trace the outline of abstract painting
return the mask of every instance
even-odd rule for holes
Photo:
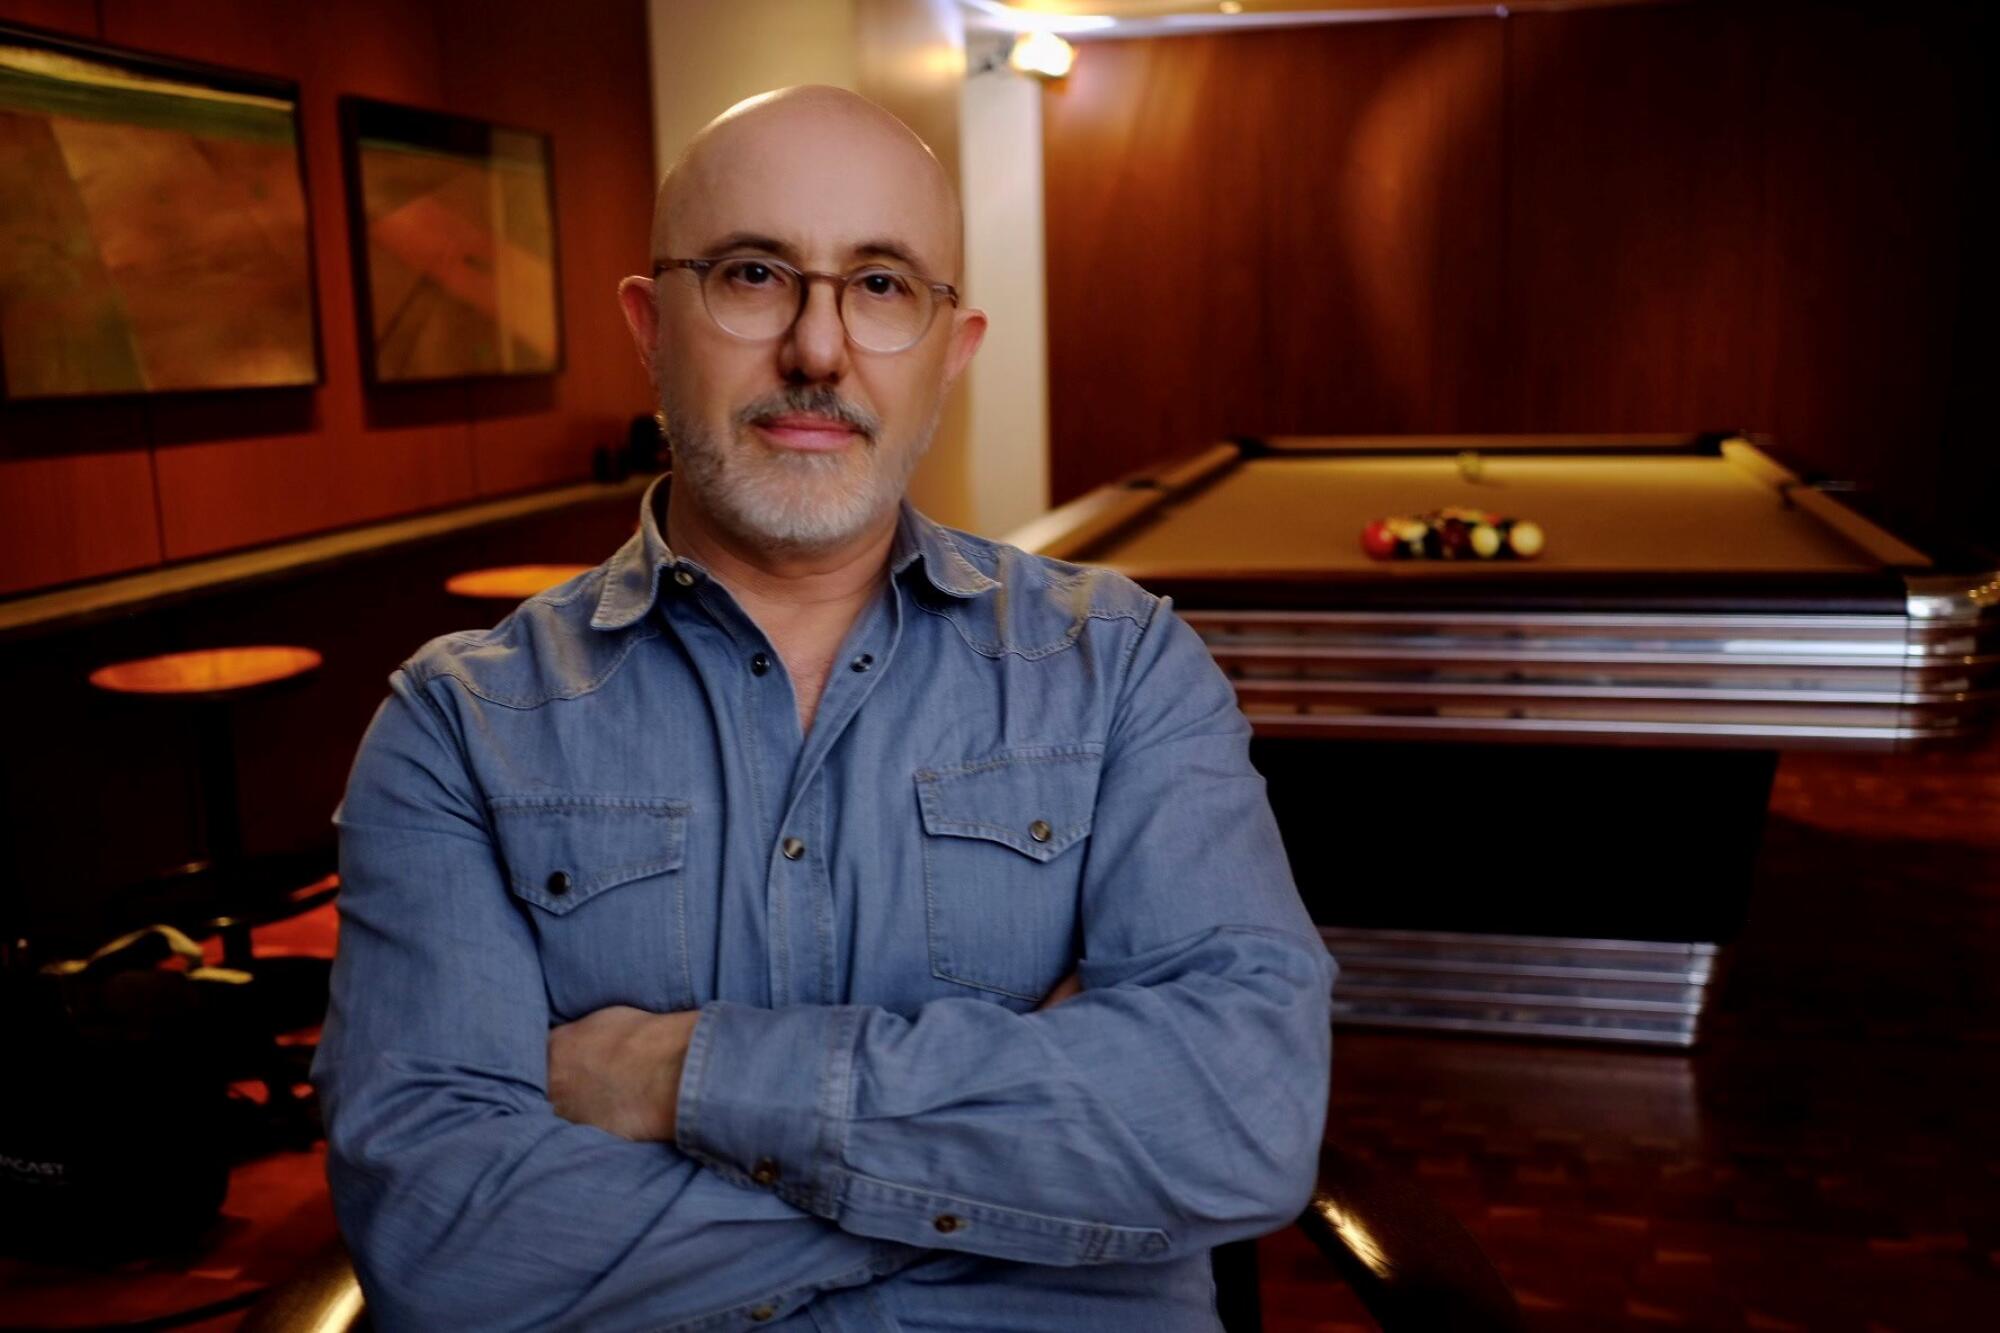
[[[461,117],[347,97],[343,102],[348,191],[353,222],[364,363],[372,383],[387,384],[481,376],[546,374],[561,368],[561,347],[550,152],[547,136]]]
[[[320,379],[307,214],[299,151],[296,85],[197,67],[0,26],[0,385],[9,399],[309,385]]]

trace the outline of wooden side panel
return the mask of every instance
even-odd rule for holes
[[[143,567],[159,561],[160,543],[149,460],[145,450],[128,448],[113,451],[6,458],[0,456],[0,595]]]
[[[96,0],[0,0],[0,22],[17,23],[65,33],[86,39],[96,37],[99,28]]]
[[[1759,327],[1758,294],[1765,120],[1761,36],[1748,7],[1678,6],[1523,16],[1502,24],[1509,43],[1507,94],[1507,357],[1487,367],[1507,405],[1507,428],[1550,432],[1726,429],[1751,422]]]
[[[1493,391],[1481,367],[1494,356],[1500,270],[1495,218],[1500,212],[1502,29],[1492,22],[1451,20],[1089,45],[1073,76],[1044,100],[1054,496],[1058,502],[1135,466],[1230,432],[1425,431],[1492,419]]]
[[[1976,352],[1962,339],[1993,316],[1991,162],[1976,138],[1990,132],[1991,97],[1975,11],[1989,6],[1816,6],[1810,22],[1789,21],[1772,45],[1769,148],[1764,186],[1769,222],[1758,259],[1764,332],[1758,368],[1758,420],[1829,473],[1871,484],[1897,509],[1959,525],[1977,518],[1969,506],[1979,477],[1969,457],[1947,467],[1946,436],[1975,431],[1987,460],[1992,454],[1988,421],[1953,414],[1951,376],[1954,357]],[[1985,531],[2000,538],[2000,524],[1985,516]]]

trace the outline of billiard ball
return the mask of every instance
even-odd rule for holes
[[[1444,518],[1437,528],[1441,554],[1446,558],[1459,559],[1468,552],[1470,528],[1463,520],[1455,518]]]
[[[1472,527],[1469,537],[1469,544],[1474,554],[1483,559],[1489,559],[1497,555],[1501,547],[1501,534],[1497,527],[1483,523]]]
[[[1398,540],[1385,520],[1374,520],[1365,526],[1361,535],[1361,544],[1364,551],[1369,557],[1376,559],[1388,559],[1394,555]]]
[[[1514,523],[1508,533],[1508,542],[1515,554],[1523,558],[1532,558],[1542,551],[1545,541],[1545,535],[1539,525],[1531,521],[1522,520]]]

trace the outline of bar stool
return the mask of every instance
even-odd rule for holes
[[[321,878],[329,867],[324,856],[272,858],[253,875],[245,858],[235,754],[236,706],[244,699],[297,684],[322,666],[321,654],[298,646],[245,646],[188,651],[117,663],[92,671],[88,682],[99,690],[153,705],[184,709],[193,727],[198,766],[203,855],[170,876],[181,888],[176,896],[197,895],[205,930],[223,937],[225,966],[247,968],[251,959],[251,928],[262,921],[283,918],[332,896],[330,885],[301,902],[295,893],[260,904],[258,886],[303,884]]]
[[[594,566],[578,564],[528,564],[465,571],[446,579],[445,591],[462,598],[489,601],[519,602],[589,571]]]
[[[185,712],[194,734],[202,831],[202,857],[136,888],[123,914],[177,925],[190,933],[219,940],[222,966],[244,973],[249,984],[232,1012],[234,1076],[261,1081],[267,1092],[257,1123],[278,1142],[303,1150],[319,1135],[316,1105],[304,1084],[314,1042],[284,1043],[282,1035],[318,1024],[326,1006],[331,958],[293,955],[257,957],[253,947],[253,928],[290,919],[330,902],[339,890],[332,849],[246,857],[235,753],[238,707],[244,700],[297,686],[320,668],[323,658],[311,648],[284,645],[228,647],[169,654],[108,665],[90,673],[91,686],[146,707],[172,707]]]

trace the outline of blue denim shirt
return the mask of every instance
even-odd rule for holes
[[[1208,1248],[1285,1225],[1308,1198],[1326,1106],[1332,965],[1298,899],[1229,684],[1170,606],[1126,580],[940,528],[904,506],[883,591],[850,632],[807,733],[773,647],[720,583],[665,544],[650,492],[639,533],[604,566],[526,602],[496,628],[439,638],[404,664],[361,748],[341,811],[342,920],[331,1007],[314,1073],[327,1111],[333,1199],[376,1321],[384,1329],[770,1329],[839,1333],[1217,1330]],[[545,1095],[549,1027],[615,1004],[701,1012],[681,1079],[676,1143],[636,1143],[556,1117]],[[1084,993],[1042,1013],[1036,1002],[1075,969]]]

